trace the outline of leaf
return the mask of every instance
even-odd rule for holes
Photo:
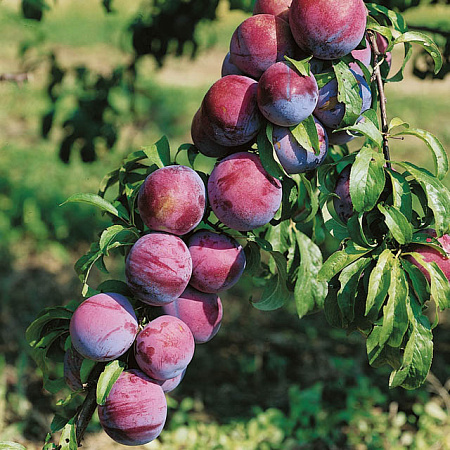
[[[54,433],[59,431],[64,428],[67,423],[68,423],[69,419],[65,417],[58,414],[55,414],[51,423],[50,428],[51,433]]]
[[[411,44],[407,43],[404,43],[404,58],[401,66],[397,73],[385,81],[388,82],[399,82],[403,80],[404,76],[403,74],[407,64],[409,61],[413,53],[413,49]]]
[[[348,233],[353,241],[358,245],[362,247],[368,248],[376,246],[376,243],[372,242],[366,237],[364,228],[365,228],[363,221],[364,219],[364,213],[355,213],[348,219],[347,226]]]
[[[127,297],[128,297],[132,296],[131,292],[128,286],[125,282],[118,280],[107,280],[98,285],[97,290],[100,292],[107,293],[111,292],[118,293]]]
[[[77,450],[78,448],[76,437],[75,426],[75,418],[71,418],[62,431],[59,442],[60,450]]]
[[[167,138],[168,137],[164,136],[154,144],[148,147],[143,147],[142,150],[146,156],[149,160],[151,165],[155,164],[157,167],[161,168],[165,166],[171,165],[170,150],[170,146]]]
[[[318,85],[319,90],[320,89],[324,86],[331,81],[336,78],[334,71],[326,71],[328,72],[323,72],[315,74],[314,75],[315,78]]]
[[[1,442],[0,443],[0,449],[3,450],[26,450],[26,448],[22,445],[21,444],[9,441],[3,441]]]
[[[392,347],[398,347],[402,344],[403,337],[408,328],[409,321],[406,306],[409,292],[405,274],[400,265],[398,259],[393,259],[391,273],[391,280],[388,291],[389,298],[386,304],[383,308],[383,324],[380,337],[380,345],[387,343]]]
[[[438,305],[440,310],[442,311],[450,307],[450,282],[441,269],[434,261],[428,263],[419,252],[411,252],[410,254],[416,261],[419,264],[429,273],[430,279],[431,294]]]
[[[90,373],[97,363],[97,361],[89,360],[91,359],[84,359],[82,362],[80,369],[80,378],[81,384],[85,384],[88,380]]]
[[[357,246],[357,245],[350,241],[343,250],[338,251],[332,254],[325,262],[319,271],[318,276],[318,281],[329,281],[342,270],[346,267],[373,250]]]
[[[302,60],[296,60],[292,59],[285,55],[284,58],[287,61],[292,64],[295,68],[300,74],[301,75],[305,77],[310,75],[310,66],[309,61],[311,60],[312,56],[310,56]]]
[[[115,360],[106,365],[105,369],[100,375],[97,383],[97,387],[96,396],[98,405],[104,405],[109,394],[114,384],[117,380],[123,371],[125,367],[125,363],[123,361]]]
[[[425,302],[430,300],[430,290],[426,278],[419,268],[408,260],[404,258],[401,258],[400,261],[404,270],[407,274],[411,291],[411,286],[416,296],[421,304],[423,305]]]
[[[394,348],[388,345],[380,345],[380,337],[382,329],[382,326],[375,326],[369,335],[366,342],[366,346],[369,364],[376,368],[380,367],[388,363],[392,368],[397,369],[401,367],[402,357],[400,348]]]
[[[317,130],[313,114],[311,115],[295,126],[290,128],[290,131],[297,143],[307,151],[312,152],[316,155],[320,155],[320,144]]]
[[[287,260],[281,253],[273,251],[269,254],[275,261],[278,273],[272,277],[267,281],[260,300],[256,302],[252,302],[253,306],[257,309],[265,311],[271,311],[279,308],[284,305],[285,301],[291,298],[286,286],[287,276]]]
[[[265,131],[263,127],[257,137],[257,146],[262,165],[267,172],[274,177],[280,179],[285,175],[284,171],[278,163],[274,158],[274,152],[272,136],[272,126],[269,122]]]
[[[402,14],[396,12],[389,9],[384,6],[374,3],[366,3],[366,6],[371,14],[380,14],[385,17],[389,19],[394,28],[398,31],[403,32],[407,31],[408,28]]]
[[[294,289],[294,296],[296,303],[297,311],[300,319],[309,313],[323,308],[324,302],[327,292],[327,282],[317,280],[317,275],[322,265],[322,254],[319,247],[306,235],[295,229],[295,235],[296,243],[299,248],[301,260]]]
[[[251,276],[255,276],[260,268],[261,260],[260,248],[259,245],[254,242],[249,241],[244,248],[245,255],[246,259],[245,273]]]
[[[358,82],[346,63],[342,60],[336,63],[333,63],[333,69],[337,78],[338,88],[338,95],[337,97],[338,101],[345,104],[345,113],[341,123],[345,126],[354,124],[360,115],[362,107],[362,99],[360,95],[360,88]]]
[[[384,166],[385,161],[383,155],[367,147],[363,147],[357,155],[354,163],[351,168],[350,177],[350,194],[354,209],[358,212],[370,211],[374,208],[384,188],[385,183]]]
[[[387,296],[391,280],[391,270],[393,262],[393,255],[390,249],[385,249],[379,256],[375,268],[371,271],[368,284],[365,314],[368,318],[374,321],[378,318],[379,312]]]
[[[293,180],[295,180],[297,184],[299,193],[298,198],[298,205],[299,209],[303,209],[302,212],[294,216],[294,221],[299,222],[306,223],[314,219],[319,209],[319,203],[317,190],[313,188],[312,182],[307,178],[305,174],[297,174],[295,175],[291,175]],[[299,202],[304,202],[304,206],[302,203]]]
[[[429,208],[433,211],[435,223],[435,229],[438,236],[442,236],[442,235],[450,232],[450,192],[437,178],[424,169],[420,168],[409,162],[398,162],[399,165],[408,171],[411,175],[420,185],[425,193]]]
[[[346,130],[361,134],[367,137],[372,142],[377,145],[377,147],[381,149],[383,145],[383,136],[376,123],[372,119],[372,112],[375,110],[369,109],[360,116],[366,119],[364,120],[358,120],[358,122],[345,127],[339,129],[338,131]]]
[[[404,245],[411,242],[413,237],[413,229],[410,222],[407,219],[395,206],[393,206],[378,204],[377,206],[380,211],[385,217],[385,222],[394,238],[400,245]]]
[[[396,44],[403,43],[415,43],[421,45],[425,51],[429,53],[433,60],[435,65],[434,72],[436,75],[440,70],[443,63],[443,59],[438,47],[431,37],[425,34],[417,31],[407,31],[399,36],[392,42],[389,45],[386,51],[391,51]]]
[[[340,290],[338,291],[337,300],[342,316],[344,327],[347,327],[355,318],[355,301],[357,294],[358,286],[364,269],[370,264],[372,258],[360,258],[342,270],[339,276],[339,280],[341,284]]]
[[[80,194],[75,194],[71,196],[64,202],[59,206],[62,206],[68,203],[76,203],[74,202],[82,203],[86,203],[97,207],[115,216],[116,217],[121,218],[119,212],[116,207],[115,207],[109,202],[102,197],[97,194],[87,193],[78,193]]]
[[[39,317],[34,320],[29,326],[26,331],[26,339],[29,345],[32,347],[36,346],[36,343],[41,339],[41,335],[43,328],[51,322],[56,320],[59,325],[60,320],[67,320],[66,327],[68,331],[69,327],[69,322],[72,316],[73,312],[62,306],[57,306],[44,309]]]
[[[405,177],[397,172],[391,169],[385,169],[389,176],[391,181],[392,189],[393,205],[406,217],[409,222],[411,222],[412,216],[412,196],[410,187]]]
[[[129,228],[122,225],[114,225],[105,229],[102,233],[100,237],[99,244],[99,248],[102,253],[106,256],[108,256],[110,250],[121,246],[131,246],[139,239],[140,235],[139,230],[133,227]]]

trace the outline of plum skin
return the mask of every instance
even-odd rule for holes
[[[222,64],[221,71],[221,76],[223,77],[229,75],[243,75],[245,76],[244,72],[240,70],[237,66],[230,61],[230,56],[231,58],[230,52],[228,52],[225,57]]]
[[[277,125],[287,127],[297,125],[312,114],[317,104],[319,93],[317,83],[313,76],[303,76],[288,64],[284,62],[278,62],[269,67],[264,73],[258,82],[257,99],[259,108],[263,115],[271,122]]]
[[[318,58],[326,60],[341,58],[355,49],[364,37],[366,26],[367,10],[362,0],[319,0],[293,0],[289,12],[289,23],[295,40],[300,49]]]
[[[198,290],[207,293],[217,293],[228,289],[235,285],[239,280],[245,268],[246,262],[245,254],[241,245],[233,238],[227,235],[215,233],[207,230],[197,230],[189,239],[187,243],[192,259],[192,275],[189,284]]]
[[[262,14],[269,14],[280,17],[282,19],[288,22],[289,18],[289,8],[291,4],[292,0],[256,0],[253,10],[253,15]]]
[[[192,333],[196,344],[205,343],[211,340],[217,333],[220,327],[223,314],[223,309],[221,300],[215,293],[205,293],[188,286],[182,295],[173,302],[167,305],[163,306],[164,313],[178,318],[184,322],[188,326]]]
[[[138,335],[136,339],[135,350],[135,359],[141,370],[146,373],[149,377],[159,380],[168,380],[176,377],[185,370],[193,357],[195,345],[192,333],[188,326],[181,320],[176,317],[169,315],[163,315],[149,322]]]
[[[257,82],[247,76],[233,75],[228,75],[221,78],[214,83],[207,92],[203,99],[201,106],[202,111],[200,123],[208,137],[218,144],[230,147],[242,145],[251,141],[257,134],[261,126],[261,116],[257,104],[256,96],[257,88]]]
[[[150,230],[163,231],[178,235],[183,235],[191,231],[198,225],[202,218],[206,207],[206,192],[204,184],[199,175],[191,167],[173,165],[160,168],[148,175],[141,187],[138,198],[138,207],[141,218]]]
[[[126,297],[115,293],[99,293],[82,302],[75,311],[70,322],[70,334],[73,347],[79,354],[88,359],[99,361],[111,361],[125,353],[132,345],[138,331],[138,322],[132,306]]]
[[[145,444],[157,438],[163,429],[167,415],[167,404],[164,392],[160,385],[156,383],[139,370],[129,370],[121,373],[111,390],[104,405],[98,405],[98,413],[101,425],[105,432],[115,441],[123,445],[133,446]]]
[[[342,222],[347,223],[351,216],[353,215],[354,211],[353,205],[350,194],[350,178],[351,166],[346,166],[339,175],[336,183],[335,192],[338,196],[333,198],[333,202],[334,208],[338,216],[342,221]]]
[[[126,260],[125,271],[127,282],[134,296],[143,302],[155,306],[161,306],[172,301],[182,293],[188,284],[192,271],[192,260],[186,244],[177,236],[159,232],[153,232],[138,239],[131,249]]]
[[[71,347],[66,350],[64,357],[64,363],[63,367],[64,373],[64,379],[66,384],[71,390],[76,391],[82,389],[82,385],[80,373],[82,363],[84,359],[74,348]]]
[[[252,153],[240,152],[227,157],[218,163],[211,173],[208,183],[208,195],[212,210],[220,221],[230,228],[241,231],[248,231],[267,224],[274,216],[281,204],[282,190],[280,181],[268,174],[262,165],[258,156]]]
[[[274,126],[272,134],[275,151],[280,162],[283,167],[288,174],[293,174],[302,173],[314,169],[323,163],[327,155],[328,147],[328,137],[324,127],[318,120],[314,118],[319,139],[319,155],[316,155],[315,152],[307,150],[296,141],[289,128]]]
[[[270,14],[258,14],[248,18],[241,23],[234,32],[230,42],[230,62],[240,69],[245,74],[257,79],[273,64],[279,61],[283,61],[285,55],[291,57],[296,57],[298,49],[292,36],[289,25],[287,22],[280,18]]]

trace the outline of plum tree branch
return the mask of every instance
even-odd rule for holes
[[[373,32],[369,31],[368,33],[370,45],[372,49],[374,56],[374,66],[373,75],[376,81],[379,95],[379,99],[381,116],[381,120],[383,140],[383,153],[385,158],[387,162],[386,164],[389,169],[391,167],[390,162],[390,155],[388,139],[388,132],[389,128],[387,118],[386,104],[387,100],[385,95],[383,82],[380,70],[380,63],[383,61],[379,58],[383,56],[380,52],[376,41],[376,37]]]
[[[0,72],[0,82],[6,81],[7,82],[13,82],[19,84],[21,84],[27,81],[29,81],[30,77],[31,76],[27,73],[5,73],[1,74]]]

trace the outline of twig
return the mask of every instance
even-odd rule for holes
[[[18,84],[22,84],[23,83],[30,80],[30,75],[27,73],[15,73],[17,74],[9,73],[3,73],[5,74],[0,74],[0,82],[6,81],[9,82],[14,82]]]
[[[441,383],[437,377],[430,371],[427,376],[426,379],[431,385],[434,392],[440,396],[443,401],[448,412],[450,413],[450,395],[447,389]]]
[[[380,61],[383,61],[380,57],[384,56],[380,52],[376,41],[376,37],[374,33],[369,31],[368,34],[370,45],[372,49],[374,56],[374,69],[373,73],[375,77],[377,84],[379,96],[380,109],[381,113],[381,118],[383,141],[383,153],[386,160],[387,161],[386,166],[391,169],[389,148],[388,139],[388,125],[386,108],[386,104],[387,100],[385,95],[383,82],[380,70]]]

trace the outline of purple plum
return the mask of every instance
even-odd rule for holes
[[[129,370],[121,373],[111,390],[104,405],[99,405],[98,412],[100,423],[105,432],[115,441],[123,445],[134,446],[147,444],[158,437],[164,426],[167,415],[167,404],[163,388],[139,370]]]
[[[115,293],[100,293],[89,298],[82,302],[75,311],[70,322],[70,333],[72,344],[76,351],[85,358],[97,361],[111,361],[125,353],[132,345],[138,331],[138,322],[132,306],[126,297]]]
[[[220,327],[223,314],[222,304],[220,299],[215,293],[205,293],[188,286],[183,294],[173,302],[163,307],[164,313],[178,318],[184,322],[188,326],[192,333],[196,344],[208,342],[216,335]]]
[[[277,16],[286,21],[290,20],[289,19],[289,8],[291,4],[292,0],[256,0],[253,10],[253,15],[262,14],[269,14]]]
[[[195,347],[194,338],[187,324],[176,317],[169,315],[163,315],[149,322],[138,335],[136,340],[135,353],[136,362],[145,373],[152,378],[159,380],[168,380],[176,377],[184,371],[190,362],[193,356]]]
[[[354,211],[353,205],[350,194],[350,178],[351,166],[346,166],[339,175],[336,183],[335,192],[338,196],[333,198],[333,202],[334,208],[338,216],[342,221],[342,222],[347,223],[350,217],[353,215]]]
[[[187,246],[179,237],[164,233],[154,232],[143,236],[133,245],[126,260],[125,272],[128,285],[136,298],[145,303],[155,306],[161,306],[172,301],[182,293],[188,284],[192,271],[192,260]]]
[[[211,173],[208,183],[208,195],[212,209],[220,221],[230,228],[242,231],[248,231],[266,224],[272,219],[281,205],[282,189],[280,181],[268,174],[257,155],[245,152],[240,152],[227,157],[218,163]]]
[[[199,175],[192,169],[186,166],[178,165],[172,165],[158,169],[147,176],[140,190],[138,198],[138,209],[144,223],[151,230],[168,232],[180,236],[192,231],[200,222],[205,211],[206,203],[206,192],[204,184]]]
[[[229,51],[223,61],[221,71],[221,76],[223,77],[227,75],[245,75],[244,72],[239,69],[236,65],[229,61],[231,56]]]
[[[298,124],[311,115],[317,105],[318,97],[318,87],[314,76],[303,76],[294,68],[285,62],[279,62],[274,64],[265,71],[258,84],[257,97],[258,105],[261,112],[269,121],[277,125],[285,127],[293,126]]]
[[[179,386],[186,372],[186,368],[185,370],[175,377],[171,379],[163,380],[158,380],[152,379],[156,384],[160,385],[164,392],[165,393],[171,392],[172,391]]]

